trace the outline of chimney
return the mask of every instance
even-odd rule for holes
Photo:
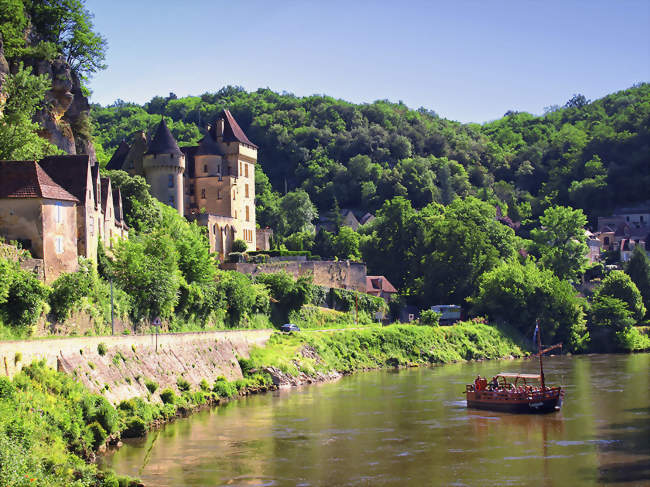
[[[218,140],[223,137],[224,129],[224,123],[225,123],[223,118],[221,118],[217,120],[216,125],[216,132],[217,140]]]

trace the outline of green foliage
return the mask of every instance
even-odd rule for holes
[[[431,310],[425,310],[420,313],[419,322],[420,324],[426,326],[435,326],[439,325],[439,321],[442,314],[438,312]]]
[[[30,333],[29,328],[35,325],[45,308],[50,289],[39,281],[31,272],[21,270],[17,264],[6,260],[0,257],[0,269],[3,275],[0,279],[0,321],[17,331],[20,337]]]
[[[246,242],[242,239],[237,239],[233,241],[232,248],[232,252],[239,252],[241,253],[246,252],[248,246],[247,246]]]
[[[236,387],[234,383],[226,381],[225,379],[221,380],[217,379],[215,382],[212,389],[214,393],[218,396],[222,398],[230,398],[234,397],[237,393],[238,389]]]
[[[123,171],[116,170],[112,171],[106,171],[105,175],[111,179],[112,187],[120,189],[122,197],[124,217],[126,222],[130,229],[138,231],[148,232],[161,225],[162,221],[162,206],[156,204],[155,200],[151,195],[149,191],[149,185],[143,177],[139,176],[131,176]]]
[[[646,310],[646,319],[650,314],[650,260],[640,245],[635,246],[635,247],[631,257],[625,265],[625,271],[636,286],[641,294],[644,306]]]
[[[170,388],[164,388],[160,393],[160,397],[163,403],[167,405],[170,404],[172,405],[176,403],[177,397],[173,390]]]
[[[100,342],[97,347],[97,351],[100,356],[104,356],[106,354],[107,350],[107,346],[104,342]]]
[[[312,296],[312,280],[311,276],[302,276],[296,279],[284,272],[269,274],[257,274],[256,281],[265,285],[274,301],[274,309],[278,311],[277,321],[286,322],[290,313],[299,309],[311,300]]]
[[[611,271],[603,281],[601,285],[596,291],[594,300],[606,296],[620,300],[626,305],[631,314],[631,318],[636,322],[639,322],[645,314],[646,310],[643,304],[642,296],[634,283],[627,274],[620,271]]]
[[[176,382],[178,389],[182,392],[189,392],[191,387],[190,384],[186,379],[182,377],[178,377]]]
[[[56,154],[59,150],[38,134],[40,128],[32,119],[36,112],[40,109],[43,102],[45,92],[50,88],[50,81],[46,75],[35,76],[31,74],[31,68],[23,68],[22,62],[16,73],[6,75],[2,85],[2,94],[6,99],[5,103],[0,102],[0,146],[0,160],[37,160],[46,155]]]
[[[620,299],[603,294],[597,294],[591,306],[590,319],[590,328],[591,346],[593,350],[602,352],[622,350],[627,348],[625,339],[626,333],[634,323],[634,319],[627,303]]]
[[[145,379],[145,385],[150,394],[154,394],[158,388],[159,386],[156,382],[149,379]]]
[[[342,226],[333,241],[333,248],[335,256],[342,260],[348,259],[355,260],[360,260],[361,257],[359,248],[360,242],[360,237],[358,233],[346,226]]]
[[[542,337],[545,343],[563,342],[566,348],[573,351],[582,349],[585,333],[583,304],[573,287],[566,281],[562,281],[548,269],[541,269],[529,260],[521,265],[516,259],[498,266],[481,277],[477,296],[472,301],[474,314],[488,317],[491,321],[507,323],[527,337],[532,337],[536,321],[539,320],[543,333]]]
[[[541,265],[552,270],[560,279],[577,280],[581,275],[587,262],[586,255],[588,250],[584,228],[588,220],[580,209],[574,210],[570,207],[555,206],[547,209],[539,219],[539,228],[531,230],[531,236],[534,242],[533,250],[539,254]]]
[[[144,437],[147,432],[147,426],[144,420],[138,417],[131,417],[126,420],[126,426],[121,435],[126,438],[131,438]]]

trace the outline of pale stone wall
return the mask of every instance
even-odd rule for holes
[[[354,290],[366,293],[366,267],[364,263],[345,261],[282,261],[263,264],[237,263],[222,264],[223,269],[232,270],[251,275],[255,275],[259,273],[274,273],[283,271],[295,277],[309,274],[313,274],[313,283],[320,286]]]
[[[211,384],[220,375],[232,380],[243,377],[236,357],[248,357],[251,347],[264,345],[274,330],[238,330],[195,333],[165,334],[158,335],[158,348],[156,352],[156,335],[148,335],[89,337],[68,338],[5,342],[0,343],[0,363],[1,375],[12,376],[26,364],[44,359],[49,366],[73,375],[92,391],[102,394],[113,403],[133,397],[145,397],[148,392],[144,383],[145,378],[159,383],[159,388],[170,387],[176,388],[176,379],[183,376],[195,389],[203,378]],[[107,346],[107,352],[102,357],[96,349],[101,342]],[[124,359],[116,358],[117,351]]]
[[[150,154],[144,156],[143,162],[143,166],[145,177],[151,188],[152,195],[162,202],[177,209],[180,215],[184,215],[184,201],[183,172],[185,168],[185,159],[184,155],[167,154],[160,154],[154,155]],[[173,187],[169,187],[169,176],[172,176]]]
[[[43,252],[45,281],[50,282],[54,280],[62,273],[75,272],[78,268],[77,231],[77,212],[76,203],[69,201],[63,201],[43,199],[42,204],[43,232]],[[62,239],[62,252],[57,252],[57,242],[58,238]]]
[[[36,198],[27,198],[23,199],[11,198],[0,199],[0,235],[8,241],[15,240],[31,240],[31,249],[29,249],[33,257],[43,259],[43,234],[41,208],[41,200]]]

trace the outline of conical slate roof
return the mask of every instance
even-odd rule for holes
[[[114,153],[107,165],[105,169],[112,170],[120,170],[123,168],[124,162],[129,151],[130,147],[123,139],[120,144]]]
[[[147,154],[174,154],[181,155],[182,153],[179,148],[177,143],[167,126],[163,118],[162,119],[150,144],[146,153]]]
[[[214,140],[210,134],[208,133],[200,142],[197,150],[195,155],[223,155],[218,145]]]

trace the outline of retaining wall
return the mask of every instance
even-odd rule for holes
[[[160,390],[166,387],[177,389],[176,384],[179,377],[184,377],[195,389],[203,378],[211,384],[220,375],[232,380],[243,378],[237,357],[248,357],[251,346],[263,346],[274,330],[238,330],[195,333],[159,334],[156,350],[156,335],[135,335],[67,338],[4,342],[0,343],[0,366],[3,375],[12,376],[20,370],[24,364],[29,364],[34,360],[45,359],[49,366],[74,376],[91,390],[102,394],[113,403],[133,397],[146,397],[149,393],[145,384],[146,380],[157,382]],[[102,356],[97,349],[100,343],[106,344],[106,351]]]

